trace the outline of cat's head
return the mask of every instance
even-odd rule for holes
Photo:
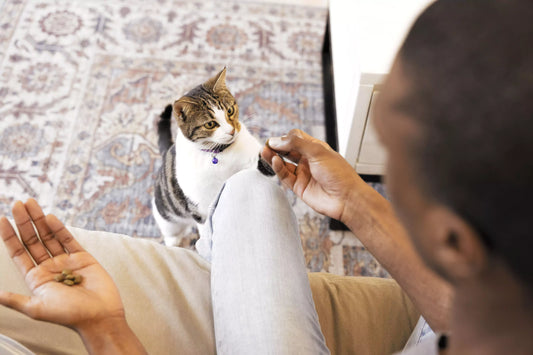
[[[174,102],[173,107],[173,112],[182,133],[186,138],[192,141],[211,148],[217,145],[224,145],[231,144],[235,139],[241,128],[239,120],[239,109],[234,97],[227,88],[225,83],[226,71],[226,67],[222,71],[204,83],[194,88],[181,98]]]

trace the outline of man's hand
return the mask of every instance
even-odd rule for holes
[[[314,138],[299,130],[291,130],[287,135],[280,138],[270,138],[263,150],[262,157],[269,162],[283,184],[289,188],[307,204],[318,212],[338,220],[345,222],[347,211],[346,203],[350,200],[356,200],[358,191],[368,187],[342,156],[334,151],[324,142]],[[295,163],[285,162],[281,156]]]
[[[271,138],[262,152],[262,157],[270,164],[284,185],[294,191],[301,199],[318,212],[339,220],[348,226],[365,246],[389,272],[405,291],[434,329],[441,330],[447,329],[449,311],[452,297],[450,287],[428,269],[416,252],[406,231],[396,216],[390,203],[362,180],[344,158],[334,151],[325,143],[306,134],[299,130],[291,130],[288,135],[280,138]],[[284,161],[285,158],[295,164]]]
[[[4,216],[0,220],[0,234],[10,255],[20,271],[33,295],[29,296],[0,291],[0,304],[16,310],[34,319],[56,323],[72,328],[79,333],[90,352],[104,353],[123,349],[120,344],[127,337],[129,344],[142,347],[127,325],[123,306],[118,290],[110,276],[98,262],[89,253],[84,250],[60,221],[53,215],[45,216],[35,200],[30,199],[24,204],[18,200],[13,207],[13,216],[20,235],[20,240],[9,222]],[[82,275],[83,279],[80,284],[69,286],[54,280],[55,276],[61,273],[63,269],[71,269],[75,275]]]

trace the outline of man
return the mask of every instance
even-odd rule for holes
[[[376,115],[376,126],[389,155],[387,167],[387,185],[399,220],[389,204],[365,184],[342,158],[325,144],[299,131],[292,131],[285,137],[270,139],[263,152],[282,182],[317,211],[342,221],[349,226],[399,283],[434,329],[449,334],[447,354],[533,354],[532,267],[530,225],[533,169],[529,162],[533,149],[533,100],[533,28],[529,24],[533,8],[527,1],[438,1],[427,9],[416,22],[402,47],[383,89]],[[36,318],[55,322],[76,328],[90,352],[143,353],[142,347],[125,322],[122,305],[112,282],[98,263],[80,247],[58,220],[52,216],[44,217],[35,201],[15,204],[13,214],[28,253],[24,249],[6,219],[0,220],[0,234],[35,294],[32,298],[0,292],[0,302]],[[267,183],[248,171],[230,178],[211,214],[213,254],[212,277],[215,328],[218,352],[238,353],[255,352],[294,353],[304,348],[310,353],[326,353],[307,287],[300,281],[306,277],[300,264],[282,269],[274,263],[257,271],[272,282],[286,277],[289,281],[283,288],[270,288],[229,306],[223,303],[226,282],[255,287],[253,278],[246,274],[246,263],[219,252],[228,239],[215,232],[236,213],[228,209],[233,198],[245,203],[251,185],[258,194],[281,196]],[[86,281],[81,289],[62,287],[49,281],[51,264],[58,267],[71,266],[85,273]],[[270,258],[283,249],[279,231],[274,237],[242,239],[240,245],[262,246],[254,249]],[[272,325],[282,325],[277,318],[245,316],[258,310],[270,316],[269,310],[260,309],[262,302],[273,300],[281,319],[291,322],[294,338],[287,338],[285,332],[274,332]],[[298,260],[297,236],[283,219],[280,228],[287,233],[293,253],[283,257]],[[276,206],[259,205],[249,211],[249,219],[264,213],[276,223]],[[33,221],[44,243],[37,243],[29,220]],[[66,312],[84,301],[84,312]],[[307,301],[300,309],[296,295]],[[430,344],[430,352],[437,353],[437,344]],[[237,329],[246,332],[246,337],[231,331]],[[30,262],[29,254],[36,260],[37,268]],[[220,316],[237,312],[239,317]],[[221,272],[236,267],[239,272]],[[413,354],[428,352],[415,348]]]

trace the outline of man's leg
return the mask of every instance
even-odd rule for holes
[[[210,244],[212,261],[211,282],[216,344],[218,354],[329,354],[322,335],[308,280],[296,218],[283,192],[273,180],[265,177],[255,170],[247,170],[234,175],[224,186],[207,222],[208,234],[201,244]]]

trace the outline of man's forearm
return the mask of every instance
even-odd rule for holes
[[[390,203],[370,187],[366,186],[365,188],[356,190],[349,200],[342,216],[342,220],[398,283],[410,298],[434,330],[443,331],[448,328],[449,312],[451,304],[452,292],[450,286],[427,267],[416,251],[405,229],[396,216]]]
[[[141,355],[148,354],[140,342],[127,323],[125,319],[111,319],[94,324],[87,324],[77,330],[89,354],[115,354]]]

